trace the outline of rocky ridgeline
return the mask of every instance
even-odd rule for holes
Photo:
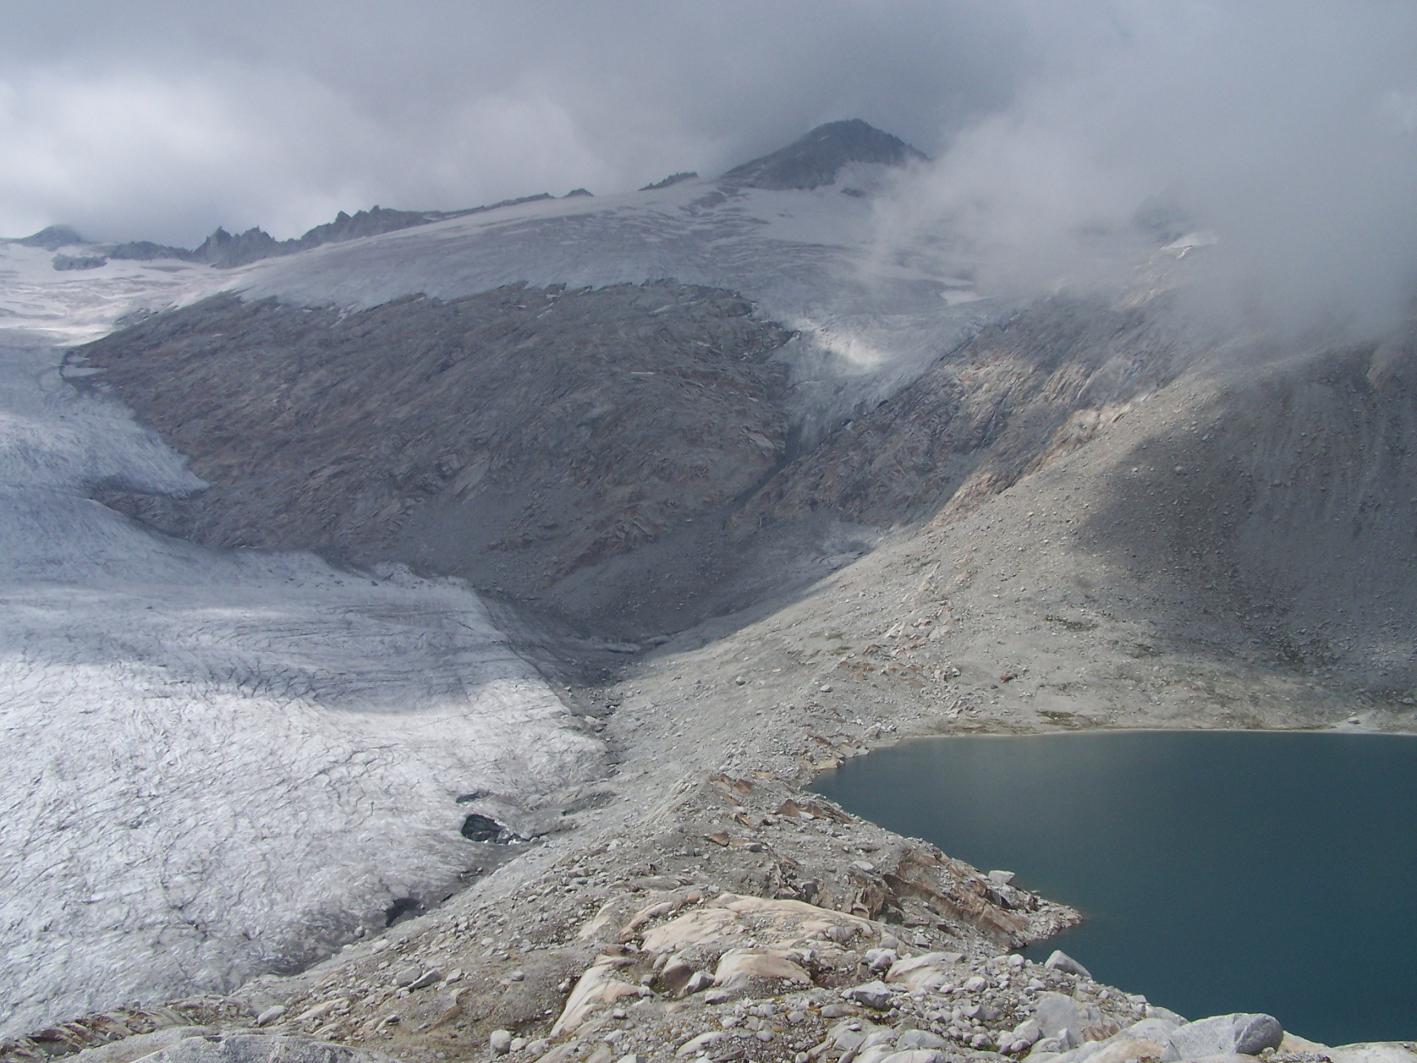
[[[775,781],[721,776],[686,781],[636,822],[611,822],[591,844],[562,847],[553,841],[527,857],[532,870],[511,865],[485,886],[291,980],[261,978],[227,999],[210,999],[74,1022],[0,1048],[5,1060],[49,1060],[67,1056],[90,1063],[197,1063],[276,1059],[297,1063],[505,1058],[550,1063],[670,1060],[791,1060],[795,1063],[913,1063],[1022,1060],[1050,1063],[1263,1059],[1271,1063],[1417,1063],[1410,1046],[1386,1045],[1329,1049],[1290,1035],[1269,1015],[1227,1015],[1189,1022],[1169,1010],[1096,982],[1082,966],[1057,951],[1042,965],[1007,950],[1072,922],[1076,915],[1017,886],[1008,872],[981,873],[922,842],[901,838]]]

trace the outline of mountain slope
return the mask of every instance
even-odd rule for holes
[[[789,444],[785,368],[772,358],[789,334],[752,316],[748,304],[726,292],[661,283],[583,291],[514,287],[452,301],[406,299],[348,316],[224,298],[150,321],[84,350],[85,361],[184,452],[213,487],[185,502],[109,491],[105,499],[166,529],[218,545],[318,549],[357,563],[399,559],[526,602],[541,600],[588,632],[655,633],[702,616],[690,602],[709,592],[734,559],[714,532],[725,508],[779,465]],[[655,590],[674,581],[673,602]]]
[[[800,791],[815,769],[904,734],[1121,726],[1344,727],[1414,729],[1413,328],[1374,343],[1336,345],[1225,335],[1181,316],[1168,290],[1207,268],[1204,247],[1144,265],[1129,291],[1008,304],[970,286],[957,249],[927,240],[881,255],[869,201],[813,180],[892,159],[831,144],[791,150],[761,172],[789,188],[689,179],[627,196],[544,200],[324,245],[222,271],[109,262],[74,278],[54,274],[40,248],[4,247],[12,319],[80,337],[135,306],[161,310],[68,355],[8,361],[25,446],[4,451],[58,479],[22,493],[37,517],[14,540],[36,553],[7,630],[35,684],[16,704],[27,747],[143,721],[137,767],[68,768],[73,834],[25,819],[26,870],[77,847],[71,896],[96,901],[64,919],[82,930],[102,925],[112,902],[88,882],[131,882],[132,912],[220,914],[230,875],[242,897],[292,896],[330,868],[345,894],[296,914],[282,901],[263,917],[279,947],[255,960],[226,931],[168,928],[181,944],[165,993],[198,961],[197,988],[307,959],[348,932],[450,891],[467,815],[497,815],[546,838],[443,908],[292,979],[254,979],[222,1004],[249,1026],[278,1003],[277,1026],[432,1060],[504,1028],[587,1054],[617,1028],[664,1046],[723,1031],[719,999],[776,1008],[762,982],[728,977],[781,921],[856,928],[794,944],[804,1018],[777,1023],[778,1045],[822,1043],[821,1005],[867,974],[858,945],[954,956],[940,979],[1012,978],[1008,1023],[986,1031],[996,1048],[1026,1013],[1028,980],[1098,1003],[1104,990],[1075,975],[996,962],[998,951],[1067,917],[1032,894],[846,816]],[[243,864],[244,847],[173,845],[214,863],[152,878],[148,853],[105,810],[144,800],[153,838],[168,839],[183,802],[123,785],[177,770],[216,780],[200,814],[255,805],[279,829]],[[57,949],[36,976],[37,909],[12,919],[15,994],[30,1008],[143,995],[97,947]],[[81,409],[158,465],[161,477],[102,462],[104,432],[76,431],[66,416]],[[703,931],[681,968],[645,939],[682,916]],[[313,826],[259,804],[248,787],[330,812]],[[57,623],[72,595],[61,573],[79,571],[89,620]],[[682,991],[732,953],[720,997]],[[490,660],[515,687],[509,704],[477,683]],[[191,464],[124,421],[119,398]],[[56,466],[30,456],[34,440],[63,442]],[[32,782],[15,775],[10,805],[29,808]],[[368,746],[393,759],[336,770]],[[1135,1019],[1133,998],[1106,989],[1118,1016]],[[363,877],[337,873],[373,854],[381,864]],[[127,932],[106,947],[144,954]]]

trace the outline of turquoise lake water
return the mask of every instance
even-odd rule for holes
[[[1301,1036],[1335,1045],[1360,1040],[1417,1039],[1417,737],[1301,733],[1117,732],[1016,737],[963,737],[913,741],[857,758],[818,778],[815,788],[851,811],[901,833],[926,839],[978,867],[1015,870],[1018,884],[1079,908],[1087,918],[1083,925],[1031,950],[1039,958],[1060,947],[1104,980],[1194,1018],[1230,1011],[1267,1011]]]

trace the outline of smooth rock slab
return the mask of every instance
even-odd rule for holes
[[[1045,961],[1044,966],[1048,968],[1071,974],[1091,980],[1092,976],[1086,967],[1060,950],[1054,950]]]
[[[143,1034],[138,1034],[83,1050],[70,1058],[73,1063],[127,1063],[146,1058],[186,1038],[210,1036],[217,1032],[215,1028],[204,1026],[178,1026],[162,1028]]]
[[[724,1031],[709,1031],[692,1038],[679,1047],[675,1053],[676,1057],[687,1057],[695,1055],[700,1051],[707,1049],[718,1042],[723,1040],[729,1035]]]
[[[813,983],[810,975],[799,965],[791,960],[785,950],[753,948],[737,948],[724,952],[715,971],[714,984],[719,987],[729,989],[740,989],[754,982],[785,981],[809,986]]]
[[[1206,1018],[1189,1023],[1174,1030],[1168,1039],[1162,1059],[1168,1061],[1232,1054],[1255,1055],[1267,1048],[1277,1047],[1285,1034],[1278,1020],[1270,1015],[1237,1013]]]
[[[1325,1050],[1325,1054],[1335,1063],[1417,1063],[1417,1053],[1401,1044],[1388,1042],[1353,1044]]]
[[[935,991],[956,978],[956,966],[964,960],[962,954],[950,952],[930,952],[919,956],[898,960],[890,967],[884,979],[888,983],[901,986],[910,992]]]
[[[907,1030],[899,1035],[895,1042],[896,1049],[900,1051],[923,1049],[944,1049],[950,1046],[945,1038],[926,1030]]]

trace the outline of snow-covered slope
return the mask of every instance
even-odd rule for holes
[[[593,286],[667,278],[739,292],[757,303],[759,315],[802,333],[782,354],[792,372],[798,415],[810,432],[890,395],[919,373],[929,360],[1003,309],[970,288],[948,248],[925,244],[882,252],[876,241],[871,198],[845,194],[842,189],[889,179],[881,166],[866,166],[821,189],[783,191],[730,187],[706,180],[683,181],[667,188],[602,198],[542,201],[328,246],[301,254],[262,262],[225,275],[226,282],[249,298],[272,296],[297,304],[370,307],[413,292],[450,299],[510,284]]]
[[[77,276],[49,270],[46,252],[10,245],[0,250],[0,447],[0,737],[0,1035],[98,1006],[228,986],[263,970],[288,969],[373,924],[400,898],[436,902],[491,853],[460,835],[467,793],[480,792],[524,804],[597,775],[601,751],[531,667],[511,651],[476,597],[457,584],[420,580],[392,567],[368,576],[339,571],[310,555],[217,552],[155,535],[86,497],[89,485],[105,480],[152,492],[182,492],[200,486],[177,456],[113,402],[61,378],[59,340],[99,333],[129,307],[188,300],[220,277],[192,267],[114,264]]]

